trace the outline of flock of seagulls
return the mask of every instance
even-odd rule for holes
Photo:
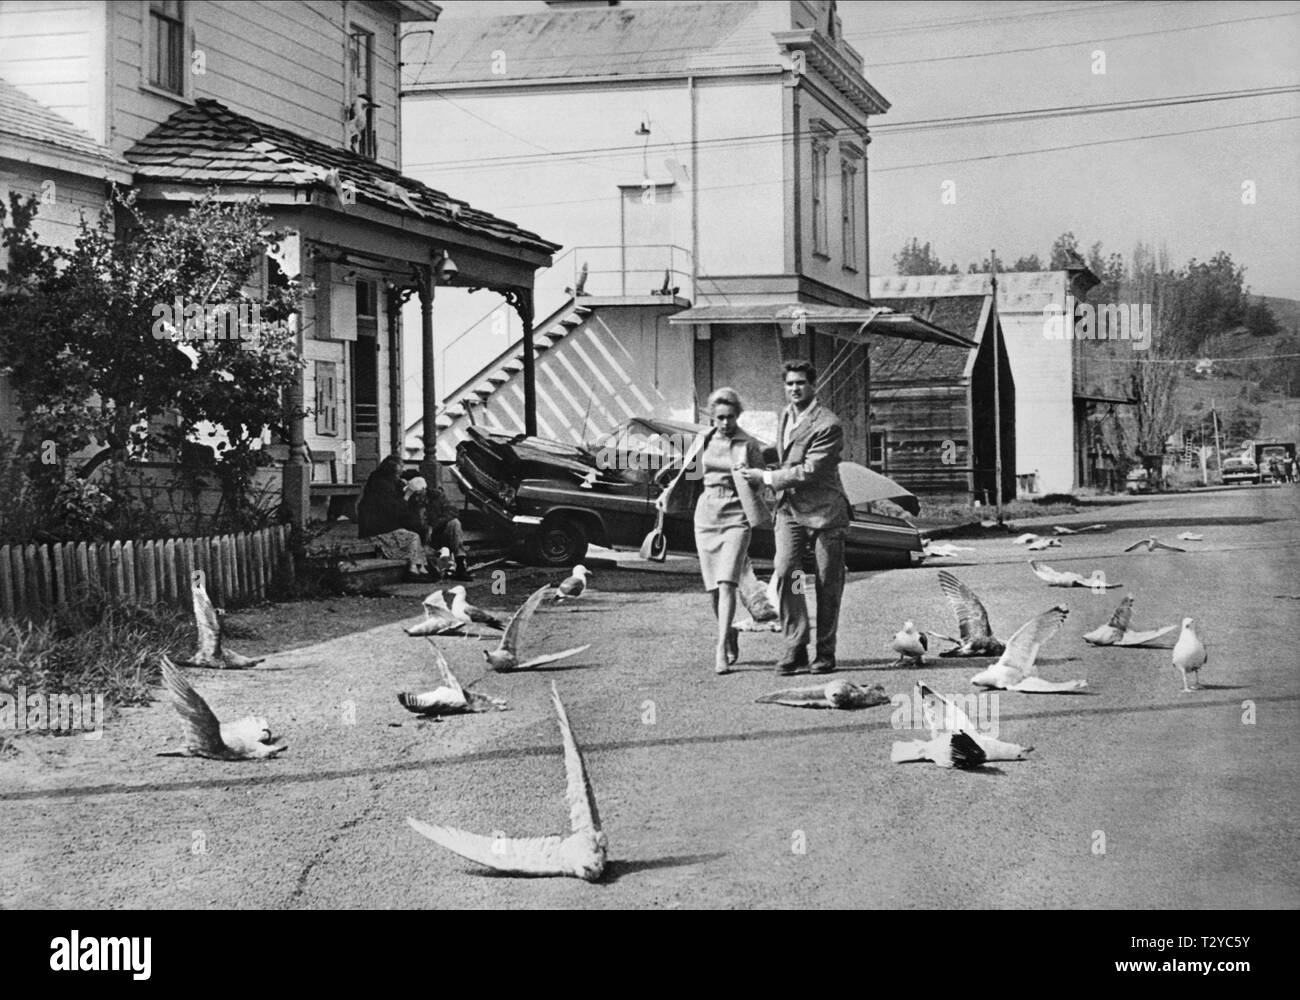
[[[591,644],[525,658],[521,651],[528,623],[551,591],[557,604],[583,597],[590,573],[580,564],[560,585],[538,587],[504,625],[498,617],[469,603],[464,586],[432,591],[422,602],[426,620],[406,630],[409,635],[430,637],[437,677],[435,686],[425,692],[398,692],[397,701],[410,713],[437,719],[455,715],[508,710],[506,700],[469,690],[456,676],[432,636],[483,634],[467,631],[473,625],[502,632],[497,648],[483,651],[489,672],[522,671],[572,657],[589,649]],[[460,856],[502,873],[526,876],[568,876],[596,882],[607,868],[608,847],[586,765],[554,682],[551,691],[563,748],[570,833],[526,838],[488,837],[407,817],[413,830]],[[946,569],[938,573],[938,583],[957,618],[959,638],[921,629],[908,619],[890,644],[900,657],[891,667],[922,667],[929,650],[927,635],[952,644],[940,657],[998,657],[969,680],[978,688],[1037,694],[1077,692],[1087,687],[1087,680],[1048,681],[1036,669],[1040,649],[1062,629],[1070,610],[1059,603],[1023,623],[1005,643],[995,637],[981,598]],[[164,655],[161,670],[163,687],[185,726],[183,746],[160,752],[159,756],[190,756],[221,760],[272,759],[288,748],[259,716],[223,724],[174,663]],[[1034,747],[1002,741],[979,731],[959,705],[918,681],[916,689],[929,739],[894,742],[891,762],[930,761],[941,767],[972,769],[991,761],[1024,761]],[[883,685],[863,686],[838,678],[825,684],[778,690],[756,698],[759,703],[818,709],[855,710],[890,703]],[[262,662],[224,648],[220,619],[197,572],[190,583],[199,644],[184,666],[245,670]],[[1082,636],[1090,645],[1135,647],[1149,644],[1173,631],[1174,625],[1143,631],[1130,627],[1134,598],[1127,595],[1104,624]],[[1207,654],[1190,617],[1185,618],[1172,654],[1186,692],[1196,691]],[[1107,582],[1101,569],[1088,576],[1057,570],[1030,560],[1032,572],[1051,587],[1086,587],[1096,591],[1122,586]],[[1060,546],[1056,538],[1024,534],[1014,541],[1032,547]],[[1186,551],[1148,537],[1124,549]],[[927,554],[946,557],[974,549],[927,544]],[[1057,529],[1058,536],[1103,529],[1106,524]],[[1185,531],[1179,540],[1201,540],[1201,536]]]

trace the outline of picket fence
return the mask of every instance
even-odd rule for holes
[[[225,535],[121,542],[0,545],[0,617],[38,616],[94,595],[104,595],[126,603],[171,605],[188,608],[191,603],[190,577],[193,570],[203,570],[208,594],[217,606],[246,603],[262,599],[277,569],[288,556],[289,525],[279,525],[252,532]]]

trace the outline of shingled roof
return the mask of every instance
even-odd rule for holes
[[[871,338],[869,345],[870,375],[873,384],[877,386],[892,382],[910,382],[957,379],[964,375],[972,349],[934,343],[885,338]],[[982,333],[980,323],[987,297],[975,295],[928,298],[873,298],[873,303],[909,313],[945,329],[959,333],[979,343]]]
[[[127,160],[136,166],[136,183],[171,182],[202,187],[234,185],[273,187],[319,186],[340,191],[348,181],[354,186],[357,199],[466,232],[512,243],[550,254],[560,246],[434,189],[421,182],[350,151],[334,147],[246,117],[211,99],[199,99],[193,106],[178,111],[124,153]]]
[[[667,3],[635,8],[609,7],[546,10],[534,13],[491,17],[444,18],[430,38],[414,39],[403,63],[403,91],[466,82],[667,74],[736,64],[780,65],[770,27],[764,27],[757,2],[716,2],[686,5]],[[498,72],[498,53],[505,53],[504,75]]]
[[[39,102],[17,87],[0,78],[0,133],[66,150],[101,161],[107,166],[129,171],[130,165],[73,123]]]

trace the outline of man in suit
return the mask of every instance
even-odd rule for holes
[[[816,401],[816,369],[806,360],[785,363],[785,390],[789,404],[780,417],[777,448],[779,467],[767,470],[745,469],[741,473],[752,485],[765,484],[777,491],[775,526],[775,571],[786,648],[776,669],[780,675],[790,675],[806,669],[816,674],[834,672],[838,620],[845,575],[844,538],[852,513],[838,473],[844,433],[839,419]],[[794,576],[802,570],[804,551],[811,540],[816,560],[817,634],[815,656],[810,666],[808,657],[809,621],[802,585]]]

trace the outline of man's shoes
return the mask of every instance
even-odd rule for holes
[[[455,571],[452,575],[452,579],[459,581],[468,582],[474,580],[468,568],[467,558],[459,555],[455,560]]]
[[[809,672],[813,674],[826,674],[837,671],[837,667],[834,659],[825,660],[819,659],[812,664]]]
[[[776,668],[776,673],[781,676],[791,676],[808,669],[808,664],[807,660],[802,658],[789,661],[783,661],[779,663]]]

